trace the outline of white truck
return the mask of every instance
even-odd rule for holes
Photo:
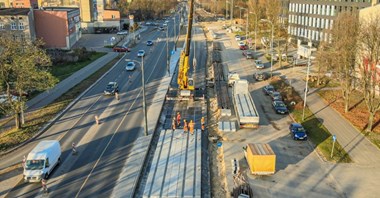
[[[233,73],[229,72],[228,75],[228,84],[230,87],[234,85],[233,84],[236,82],[234,81],[240,80],[240,77],[238,73],[234,72]]]
[[[49,175],[56,166],[60,163],[61,158],[61,149],[59,141],[53,140],[46,140],[38,143],[38,144],[28,155],[24,164],[24,171],[23,173],[25,182],[39,182],[43,179],[47,179]]]
[[[233,96],[234,108],[237,115],[238,125],[239,123],[240,128],[257,128],[259,124],[259,115],[254,103],[254,102],[249,91],[248,86],[249,84],[247,80],[236,80],[233,87]]]

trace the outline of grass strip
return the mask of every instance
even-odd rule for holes
[[[332,159],[330,156],[331,154],[332,146],[333,142],[331,133],[327,130],[317,117],[316,118],[306,105],[305,112],[305,118],[302,122],[303,104],[303,100],[293,88],[280,79],[271,80],[271,84],[280,92],[284,99],[284,101],[287,105],[292,116],[296,122],[301,123],[306,130],[309,139],[316,147],[320,155],[322,155],[325,160],[333,162],[346,163],[353,162],[349,156],[339,143],[339,141],[335,142],[335,146]],[[290,104],[294,101],[293,105]]]
[[[115,64],[120,58],[120,56],[114,59],[108,63],[89,77],[65,93],[60,97],[56,100],[47,106],[31,113],[27,116],[26,120],[28,120],[22,129],[12,129],[5,131],[0,134],[0,152],[6,151],[31,138],[38,132],[40,128],[44,126],[46,123],[52,119],[60,112],[72,101],[90,86],[97,80]]]
[[[52,75],[56,77],[61,81],[63,80],[77,71],[81,69],[99,58],[103,56],[108,53],[102,52],[91,52],[91,54],[88,59],[83,61],[79,61],[75,63],[70,63],[60,64],[53,66],[51,71]]]

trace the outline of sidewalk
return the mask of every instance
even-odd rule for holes
[[[307,100],[307,104],[309,108],[314,114],[318,119],[320,119],[324,126],[328,129],[330,133],[336,135],[337,140],[357,165],[374,166],[380,164],[380,150],[362,135],[354,126],[331,107],[319,96],[315,89],[311,89],[308,95]],[[307,69],[304,67],[299,67],[295,69],[295,72],[292,71],[292,68],[284,70],[280,70],[282,74],[287,76],[292,82],[291,84],[298,93],[303,96],[305,85],[305,81],[303,80],[306,75],[305,70]]]

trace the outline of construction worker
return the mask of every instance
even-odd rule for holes
[[[180,112],[177,112],[177,124],[178,128],[180,125],[181,117]]]
[[[118,101],[119,99],[119,92],[117,90],[115,93],[115,97]]]
[[[95,117],[96,124],[99,125],[100,123],[99,119],[97,115],[93,116]]]
[[[201,119],[201,131],[204,132],[205,128],[205,119],[203,116]]]
[[[172,130],[175,131],[176,127],[176,122],[174,117],[173,116],[172,123]]]
[[[45,179],[42,179],[41,182],[43,192],[46,193],[48,192],[47,186],[46,182],[47,183]]]
[[[192,136],[194,133],[194,126],[195,124],[192,119],[188,125],[190,133]]]
[[[186,119],[184,119],[184,125],[183,130],[184,128],[184,133],[187,133],[188,131],[188,125]]]

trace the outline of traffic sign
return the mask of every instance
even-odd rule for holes
[[[222,142],[218,141],[217,143],[217,147],[220,148],[222,146]]]
[[[335,143],[336,140],[336,135],[333,135],[332,138]]]

